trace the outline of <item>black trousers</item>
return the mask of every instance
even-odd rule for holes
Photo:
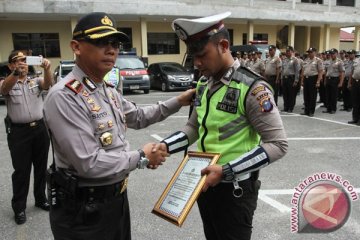
[[[329,112],[334,111],[338,110],[337,109],[338,91],[339,77],[327,77],[326,80],[326,97],[327,101],[326,105],[328,113]]]
[[[352,117],[354,121],[360,121],[360,79],[358,80],[353,79],[352,82],[351,94],[352,98],[352,104],[353,108],[352,113]]]
[[[349,77],[345,77],[344,80],[342,88],[343,99],[344,107],[345,110],[349,110],[353,107],[352,106],[351,92],[350,89],[348,88],[349,78]]]
[[[296,86],[294,87],[295,76],[293,75],[289,76],[283,76],[282,81],[283,96],[284,102],[284,110],[287,111],[293,111],[296,101],[297,88]]]
[[[325,85],[324,83],[325,79],[321,79],[323,80],[320,82],[319,90],[318,88],[320,100],[321,103],[326,104],[326,94]]]
[[[118,196],[110,199],[104,199],[100,200],[94,199],[78,199],[74,204],[74,201],[68,201],[66,198],[57,200],[58,205],[50,208],[50,223],[53,235],[55,240],[108,240],[131,240],[130,217],[129,205],[127,195],[127,191]]]
[[[318,76],[319,75],[315,75],[315,76],[304,77],[303,89],[304,95],[305,110],[305,114],[314,114],[315,110],[317,94],[316,84]]]
[[[34,166],[34,195],[36,203],[43,203],[47,201],[45,192],[46,184],[46,172],[49,147],[49,143],[50,143],[47,131],[44,122],[40,121],[37,126],[32,127],[28,126],[16,126],[12,125],[10,132],[7,137],[14,171],[12,175],[12,186],[13,190],[12,205],[13,211],[16,213],[26,210],[27,197],[29,188],[32,165]]]
[[[276,75],[272,75],[270,76],[266,76],[266,79],[269,84],[270,84],[273,89],[274,93],[274,99],[277,106],[278,97],[279,93],[279,83],[276,83]]]
[[[203,224],[205,235],[207,240],[247,240],[251,239],[252,229],[252,223],[254,212],[257,206],[258,192],[261,184],[259,180],[256,181],[248,179],[238,183],[243,189],[243,196],[239,198],[233,197],[233,191],[234,187],[232,183],[221,183],[214,187],[209,188],[206,192],[201,194],[198,200],[198,204]]]

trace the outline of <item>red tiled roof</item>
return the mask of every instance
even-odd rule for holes
[[[354,41],[354,35],[353,33],[349,33],[345,31],[341,30],[340,31],[340,41],[346,42],[350,42]]]

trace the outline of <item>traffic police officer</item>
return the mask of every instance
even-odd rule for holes
[[[13,189],[12,206],[15,216],[15,223],[22,224],[26,222],[26,214],[25,212],[29,187],[32,164],[34,167],[34,188],[35,206],[45,210],[49,210],[45,192],[46,183],[45,178],[49,146],[49,138],[43,120],[43,112],[42,114],[43,100],[41,94],[41,90],[46,90],[52,85],[52,75],[50,69],[50,61],[44,57],[41,66],[44,70],[44,78],[40,77],[28,77],[28,66],[26,63],[26,55],[20,51],[13,51],[8,57],[9,67],[13,72],[0,82],[0,93],[5,96],[7,108],[7,116],[5,120],[9,150],[11,155],[14,171],[12,175],[12,185]]]
[[[348,56],[343,62],[345,71],[344,75],[344,81],[342,87],[343,109],[339,109],[342,111],[346,111],[350,112],[352,108],[351,91],[350,93],[349,85],[349,81],[351,77],[352,71],[352,67],[355,57],[355,50],[349,50],[351,51],[347,52]]]
[[[258,178],[260,168],[264,167],[285,155],[287,148],[287,140],[279,112],[275,104],[271,88],[260,76],[244,67],[240,67],[239,61],[234,61],[229,50],[230,45],[229,34],[222,20],[230,15],[230,12],[197,19],[177,19],[173,21],[172,26],[181,40],[185,41],[188,51],[194,55],[194,64],[203,72],[203,77],[199,80],[196,90],[195,107],[183,131],[179,131],[166,138],[159,144],[159,148],[166,149],[171,153],[181,151],[197,140],[197,152],[216,152],[221,154],[218,164],[203,169],[201,174],[207,174],[203,191],[199,198],[198,203],[206,237],[212,240],[247,239],[251,238],[253,214],[256,208],[260,182]]]
[[[301,77],[301,83],[303,87],[304,95],[305,111],[301,115],[307,115],[311,117],[314,115],[316,102],[317,93],[316,89],[320,86],[320,82],[323,74],[323,67],[322,60],[316,57],[316,48],[311,47],[307,50],[308,58],[304,60],[302,68]]]
[[[297,86],[299,81],[300,64],[299,63],[297,59],[293,54],[293,50],[294,51],[292,46],[288,46],[286,49],[285,57],[282,62],[282,84],[284,103],[284,111],[292,113],[291,112],[293,111],[296,101]]]
[[[352,124],[356,124],[360,126],[360,58],[356,58],[353,63],[352,68],[352,73],[351,77],[349,81],[349,88],[351,89],[352,103],[353,110],[352,111],[352,120],[347,123]],[[356,54],[356,50],[352,50],[349,52],[350,56]]]
[[[281,60],[279,56],[275,56],[276,51],[276,47],[274,45],[270,45],[268,49],[269,51],[269,56],[265,61],[265,77],[267,81],[271,86],[273,88],[274,94],[275,103],[277,104],[279,88],[281,71]]]
[[[128,174],[135,169],[150,166],[157,166],[163,162],[167,153],[159,151],[152,152],[153,144],[149,143],[139,150],[130,150],[129,144],[125,138],[127,127],[139,129],[164,119],[171,114],[177,112],[182,105],[189,105],[194,90],[187,90],[179,96],[157,104],[141,108],[123,98],[112,85],[103,82],[103,78],[113,67],[119,51],[120,42],[128,39],[125,34],[117,30],[115,20],[106,13],[96,12],[82,17],[77,24],[73,32],[73,38],[70,45],[76,57],[76,64],[71,73],[55,85],[50,91],[45,101],[44,108],[44,116],[54,148],[54,164],[49,171],[49,186],[56,197],[51,199],[50,222],[55,239],[117,239],[126,240],[131,239],[129,208],[126,189]]]
[[[333,48],[330,51],[331,58],[330,63],[326,71],[325,85],[326,93],[326,104],[327,110],[322,112],[324,113],[328,113],[333,114],[335,113],[337,109],[338,89],[342,86],[344,78],[344,74],[345,68],[344,70],[343,62],[339,59],[337,57],[337,53],[338,53],[337,49]]]

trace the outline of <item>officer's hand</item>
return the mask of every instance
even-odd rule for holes
[[[44,70],[50,70],[51,63],[48,59],[44,58],[43,59],[41,66]]]
[[[191,104],[194,93],[195,95],[196,89],[189,89],[179,95],[178,97],[177,95],[177,99],[182,106],[187,106]]]
[[[210,186],[213,187],[215,186],[221,181],[222,177],[222,166],[218,165],[212,165],[202,169],[201,174],[202,175],[207,175],[204,186],[203,185],[202,191],[204,192],[208,191],[207,190]]]
[[[149,164],[147,165],[153,166],[162,165],[162,162],[165,162],[166,159],[164,158],[167,156],[167,152],[166,151],[164,152],[161,148],[157,149],[157,151],[153,151],[153,148],[157,145],[154,143],[149,143],[144,146],[143,150],[146,156],[149,160]]]
[[[155,152],[159,150],[163,152],[165,154],[164,157],[167,157],[171,155],[167,153],[167,148],[165,143],[156,143],[158,144],[154,144],[152,150],[152,152]]]

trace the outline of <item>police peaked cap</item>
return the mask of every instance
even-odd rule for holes
[[[315,52],[318,50],[316,48],[312,47],[311,47],[305,52]]]
[[[226,28],[222,20],[226,18],[231,15],[231,12],[225,12],[223,13],[206,17],[194,19],[189,19],[181,18],[175,19],[172,23],[172,28],[176,33],[178,37],[186,43],[201,40],[211,36]]]
[[[14,62],[19,59],[25,59],[26,57],[26,55],[21,51],[14,50],[16,51],[12,51],[9,56],[8,58],[8,62],[10,63]]]
[[[117,30],[116,26],[116,22],[113,17],[103,12],[93,12],[82,17],[78,22],[73,32],[73,40],[82,39],[97,39],[109,36],[117,37],[120,42],[128,41],[129,40],[128,36],[124,33]]]

